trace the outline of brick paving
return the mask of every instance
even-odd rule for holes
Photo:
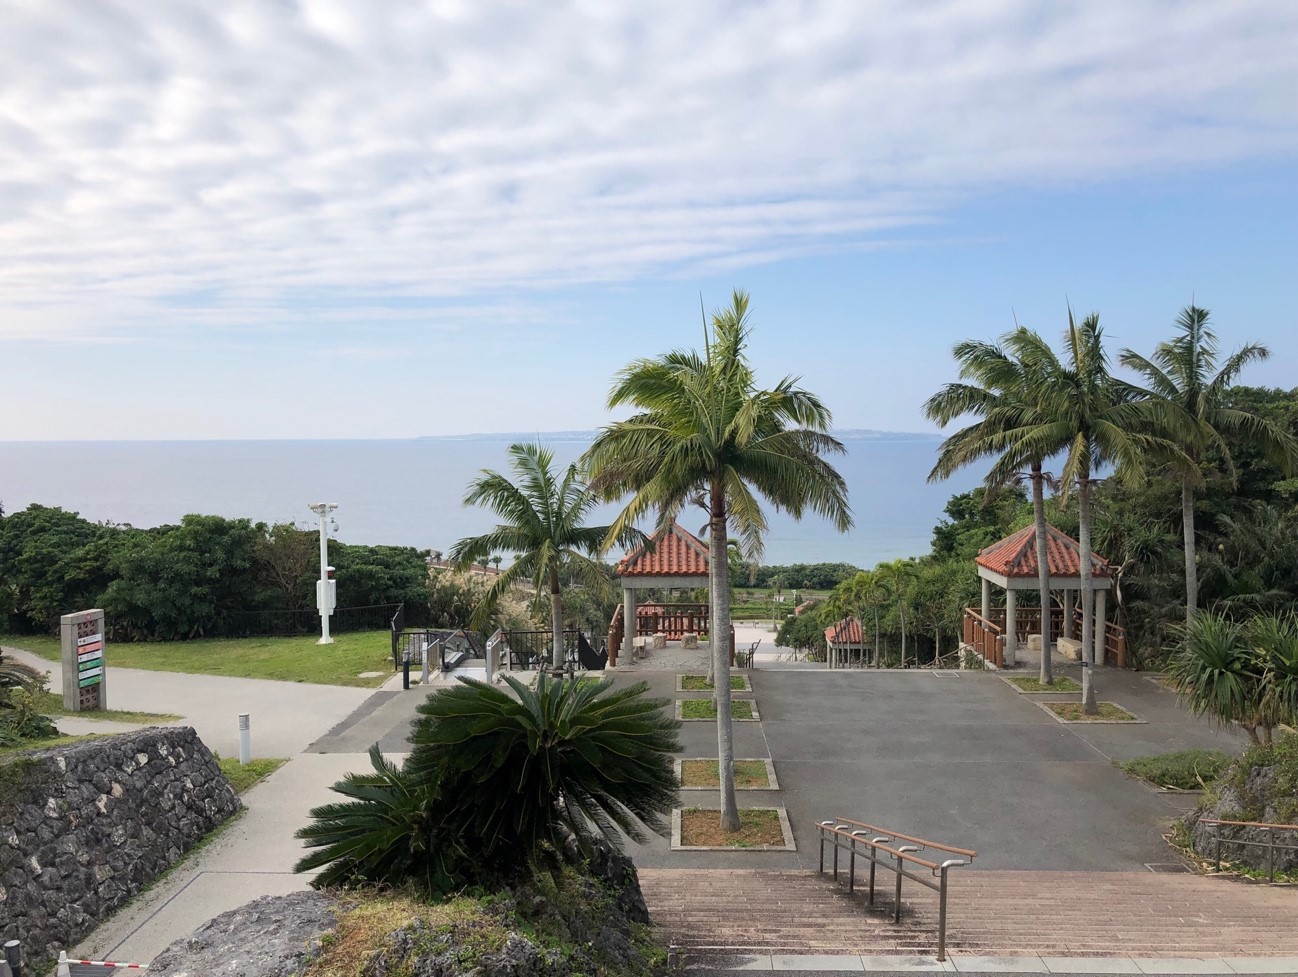
[[[956,954],[1161,957],[1298,956],[1298,887],[1271,886],[1203,876],[1123,872],[970,871],[952,878],[949,900],[948,948]],[[652,916],[669,940],[687,950],[723,948],[765,953],[820,954],[931,954],[936,952],[937,894],[910,883],[904,888],[902,924],[892,923],[892,874],[882,874],[874,909],[867,908],[860,888],[853,896],[829,877],[806,871],[640,869],[641,884]]]

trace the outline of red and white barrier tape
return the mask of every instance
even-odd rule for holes
[[[121,962],[84,960],[71,960],[67,961],[71,964],[77,964],[85,966],[99,966],[111,968],[136,969],[148,969],[148,964]]]

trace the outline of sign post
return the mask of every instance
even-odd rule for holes
[[[100,608],[61,615],[60,624],[62,647],[63,702],[65,708],[74,712],[101,710],[107,709],[104,622],[104,612]]]

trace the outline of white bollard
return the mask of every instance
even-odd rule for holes
[[[251,760],[250,723],[250,715],[245,713],[238,716],[239,736],[239,761],[241,765],[247,765]]]
[[[66,951],[60,951],[56,973],[56,977],[71,977],[71,971]]]

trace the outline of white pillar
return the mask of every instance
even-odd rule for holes
[[[1006,622],[1004,652],[1004,663],[1007,667],[1016,664],[1017,639],[1016,635],[1017,621],[1016,617],[1017,605],[1016,591],[1012,589],[1006,589]]]
[[[1106,591],[1098,588],[1095,592],[1094,655],[1094,663],[1097,668],[1105,665],[1106,623]]]
[[[1070,639],[1073,637],[1074,592],[1066,588],[1063,592],[1063,610],[1062,637]]]
[[[986,620],[990,620],[991,598],[991,585],[989,580],[985,577],[981,579],[981,616]]]
[[[632,647],[632,641],[635,636],[636,624],[636,603],[634,591],[631,587],[624,587],[623,613],[624,619],[624,635],[622,645],[622,653],[628,663],[631,661]]]

